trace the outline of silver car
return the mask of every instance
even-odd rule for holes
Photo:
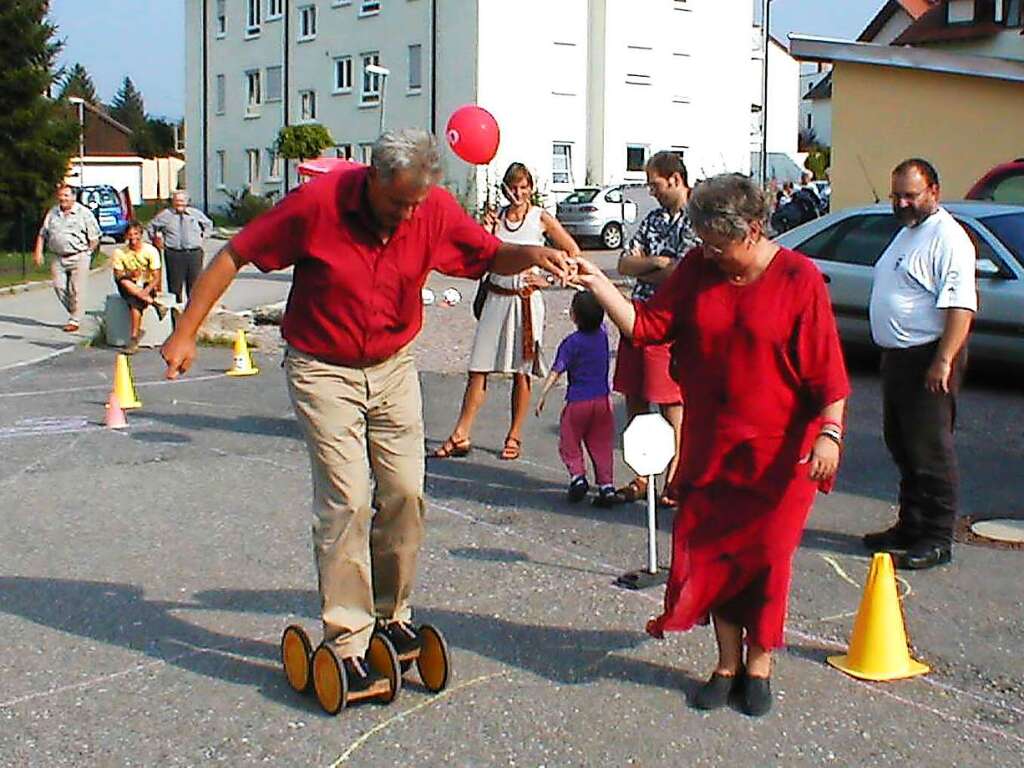
[[[635,221],[637,216],[637,204],[624,197],[622,185],[603,187],[590,187],[578,188],[557,205],[557,218],[569,234],[578,240],[582,238],[599,238],[604,248],[617,249],[622,246],[624,232],[627,225]]]
[[[943,202],[942,204],[964,227],[977,249],[977,277],[979,308],[970,339],[971,356],[992,361],[1024,364],[1024,206],[981,202]],[[868,312],[873,266],[901,227],[886,204],[848,209],[822,217],[780,235],[776,242],[811,257],[823,273],[828,284],[840,333],[844,341],[861,344],[871,342]]]

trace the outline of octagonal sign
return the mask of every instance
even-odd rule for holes
[[[659,414],[649,413],[635,416],[623,434],[624,458],[629,467],[642,476],[656,475],[664,471],[673,458],[676,447],[675,434],[671,424]]]

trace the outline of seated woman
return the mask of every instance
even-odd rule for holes
[[[697,693],[694,705],[702,710],[724,706],[732,692],[741,695],[745,712],[756,717],[767,713],[772,703],[769,680],[773,649],[782,645],[792,559],[817,490],[828,491],[839,461],[845,403],[850,390],[829,297],[822,275],[807,257],[774,244],[765,234],[769,209],[765,194],[746,177],[727,173],[697,185],[688,203],[688,214],[703,244],[691,250],[650,301],[629,303],[596,266],[579,259],[577,281],[591,289],[623,334],[639,345],[673,342],[676,364],[673,369],[687,404],[679,469],[674,479],[678,509],[673,528],[673,554],[663,613],[648,623],[648,632],[657,637],[713,620],[720,656],[711,678]]]
[[[143,241],[143,226],[137,221],[131,221],[127,229],[125,244],[114,250],[111,263],[115,284],[119,293],[128,305],[130,317],[130,340],[124,350],[130,354],[136,352],[142,335],[141,325],[142,311],[151,306],[162,320],[167,310],[156,300],[161,288],[161,261],[159,251],[152,245]]]
[[[475,334],[469,365],[469,376],[458,420],[449,437],[432,455],[436,458],[461,457],[471,449],[471,432],[476,417],[486,398],[487,380],[490,373],[512,373],[511,424],[499,457],[504,460],[518,460],[521,450],[521,430],[528,411],[532,385],[531,376],[547,376],[547,368],[543,359],[544,302],[540,290],[549,285],[538,270],[531,269],[516,275],[490,275],[486,280],[487,293]],[[533,205],[534,183],[532,175],[525,165],[515,162],[507,168],[502,184],[510,204],[492,218],[489,211],[485,224],[501,241],[529,245],[544,245],[546,239],[573,258],[579,254],[579,247],[555,217],[539,206]]]

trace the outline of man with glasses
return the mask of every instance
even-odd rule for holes
[[[686,213],[690,190],[687,170],[677,152],[661,151],[651,157],[646,166],[649,193],[660,205],[647,215],[621,255],[617,268],[620,274],[635,278],[632,300],[647,301],[670,275],[678,262],[698,241]],[[627,418],[647,412],[651,404],[658,404],[662,414],[672,425],[676,434],[677,452],[666,474],[665,490],[660,498],[664,506],[675,506],[669,489],[678,459],[678,446],[682,425],[683,407],[680,389],[670,372],[671,345],[634,346],[628,338],[621,337],[617,354],[612,387],[626,398]],[[646,497],[646,478],[637,477],[627,485],[616,491],[618,502],[632,502]]]
[[[977,303],[975,279],[975,249],[966,232],[939,203],[939,176],[930,162],[914,157],[899,164],[891,174],[893,213],[903,226],[876,264],[869,309],[872,338],[882,349],[883,425],[885,442],[900,472],[898,520],[890,529],[862,537],[870,551],[893,551],[898,568],[924,569],[950,562],[959,481],[953,442],[956,401],[966,362],[966,344]]]

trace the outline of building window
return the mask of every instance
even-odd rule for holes
[[[282,159],[278,154],[274,148],[266,148],[267,168],[267,181],[280,181],[282,174]]]
[[[635,144],[628,144],[626,148],[626,172],[644,172],[646,163],[648,150],[647,145]]]
[[[351,56],[342,56],[334,59],[334,93],[342,93],[351,92],[353,85],[353,62]]]
[[[335,146],[335,157],[352,161],[354,155],[352,144],[348,143],[344,144],[340,144]]]
[[[552,183],[557,184],[572,185],[572,145],[568,143],[561,143],[555,142],[553,146],[552,171]]]
[[[265,100],[268,102],[274,102],[282,100],[283,90],[283,71],[282,66],[275,66],[267,67],[266,72],[266,89]]]
[[[381,4],[380,0],[361,0],[359,15],[362,16],[374,15],[379,13],[381,9]]]
[[[363,69],[361,99],[361,104],[375,104],[379,102],[380,98],[381,88],[380,75],[370,73],[365,70],[370,65],[380,66],[380,56],[379,52],[370,52],[362,54],[362,65]]]
[[[283,10],[284,0],[268,0],[267,15],[267,20],[275,20],[281,18],[283,14]]]
[[[226,24],[226,10],[225,6],[226,0],[217,0],[215,8],[215,28],[216,36],[220,38],[225,37],[227,29]]]
[[[216,76],[215,83],[215,110],[216,114],[225,114],[226,110],[226,76],[221,74]]]
[[[303,6],[298,9],[299,16],[298,37],[298,41],[310,40],[316,37],[317,31],[317,7],[312,5]]]
[[[260,177],[260,168],[259,164],[260,160],[258,149],[247,149],[246,152],[248,169],[247,170],[247,184],[251,187],[258,185]]]
[[[227,168],[227,164],[226,153],[223,149],[216,152],[216,157],[217,161],[216,166],[217,171],[216,178],[216,183],[219,188],[226,188]]]
[[[812,113],[808,113],[806,117],[807,126],[806,127],[808,131],[813,130],[813,117]]]
[[[408,78],[408,91],[420,91],[422,88],[422,45],[418,44],[408,45],[408,61],[409,67]]]
[[[299,91],[300,105],[300,119],[309,121],[316,119],[317,115],[316,94],[315,90],[309,89]]]
[[[1005,11],[1005,25],[1009,27],[1019,27],[1024,25],[1024,10],[1022,0],[1006,0]]]
[[[246,0],[246,37],[253,37],[259,35],[262,20],[261,15],[262,0]]]
[[[259,115],[259,106],[262,102],[261,79],[259,70],[254,70],[246,72],[247,101],[246,104],[246,116]]]
[[[372,160],[372,143],[362,143],[359,145],[360,153],[360,161],[365,164],[369,165]]]
[[[975,16],[976,0],[950,0],[947,4],[947,22],[949,25],[960,24],[972,24],[975,20]]]

